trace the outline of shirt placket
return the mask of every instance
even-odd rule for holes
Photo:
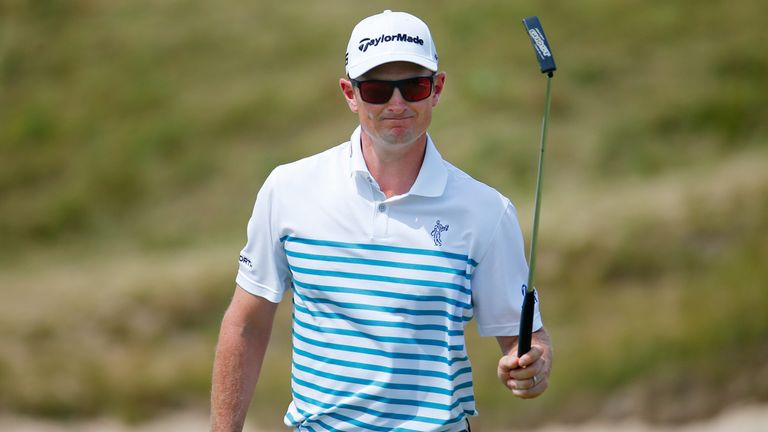
[[[369,174],[367,179],[371,189],[372,202],[372,238],[378,238],[385,237],[387,234],[390,206],[386,201],[385,195],[381,191],[379,186]]]

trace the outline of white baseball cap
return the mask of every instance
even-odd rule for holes
[[[346,52],[346,72],[350,78],[355,79],[371,69],[385,63],[400,61],[415,63],[435,72],[438,68],[438,55],[429,28],[422,20],[408,13],[386,10],[379,14],[368,17],[359,22],[353,29]]]

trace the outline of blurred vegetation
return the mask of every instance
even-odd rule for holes
[[[210,2],[192,0],[101,2],[93,0],[0,0],[0,311],[0,409],[55,418],[112,415],[136,422],[171,408],[207,405],[210,369],[218,323],[232,293],[235,262],[256,191],[273,166],[306,156],[346,140],[355,124],[337,89],[348,35],[357,20],[386,8],[411,11],[430,23],[449,80],[430,130],[444,156],[473,176],[498,188],[518,205],[524,230],[529,228],[544,85],[519,19],[536,13],[543,21],[560,68],[555,76],[545,185],[538,280],[545,320],[556,344],[556,365],[549,393],[534,401],[512,401],[493,376],[499,351],[492,339],[470,340],[480,409],[478,429],[605,416],[640,415],[655,421],[677,421],[708,414],[740,400],[768,400],[768,148],[768,58],[761,50],[768,4],[757,0],[697,2],[690,1],[476,2]],[[278,425],[289,399],[289,306],[283,304],[250,418],[261,425]]]

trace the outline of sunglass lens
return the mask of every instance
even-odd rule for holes
[[[394,90],[395,85],[391,82],[383,81],[364,81],[359,84],[360,93],[363,100],[368,103],[381,104],[386,103],[390,98]]]
[[[394,91],[395,87],[399,88],[402,96],[407,102],[415,102],[423,100],[430,96],[432,91],[432,77],[417,77],[409,79],[398,81],[370,80],[357,82],[362,99],[366,102],[376,104],[383,104],[389,101]]]
[[[420,101],[430,96],[432,88],[432,80],[428,77],[418,77],[402,82],[400,89],[404,99],[410,102]]]

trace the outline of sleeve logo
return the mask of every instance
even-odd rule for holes
[[[249,268],[249,269],[253,269],[253,266],[251,260],[243,255],[240,255],[239,258],[239,262],[243,265]]]

